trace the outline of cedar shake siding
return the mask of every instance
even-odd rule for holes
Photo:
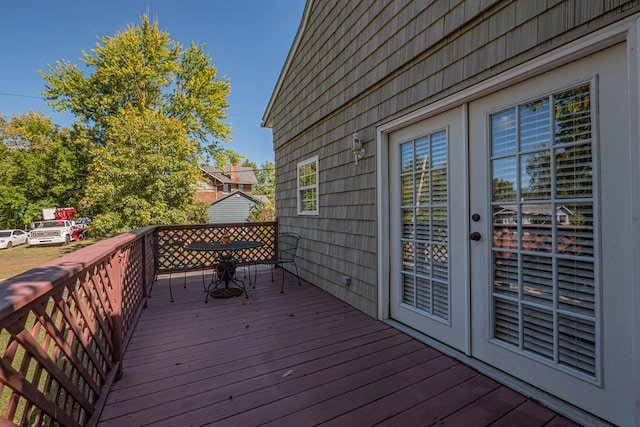
[[[275,154],[277,199],[276,210],[281,228],[302,233],[300,265],[303,277],[371,315],[376,316],[377,302],[376,141],[376,127],[434,103],[640,11],[640,1],[566,0],[562,1],[461,0],[411,1],[348,1],[308,1],[298,34],[263,118],[263,126],[272,128]],[[297,215],[296,164],[317,154],[319,158],[319,216]],[[367,152],[356,168],[346,140],[354,131],[360,134]],[[342,275],[353,277],[349,288],[340,284]]]

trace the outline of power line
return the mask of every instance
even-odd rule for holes
[[[144,173],[133,170],[134,171],[120,172],[114,172],[98,173],[97,175],[109,176],[115,178],[138,177],[156,176],[158,174]],[[31,178],[33,176],[60,177],[60,173],[55,171],[24,171],[21,175]],[[87,173],[73,173],[73,174],[64,175],[69,178],[74,177],[78,179],[86,178],[95,174]],[[261,167],[254,168],[242,167],[247,169],[244,169],[237,172],[253,171],[253,173],[271,170],[271,168],[259,168]],[[218,169],[215,173],[229,173],[229,171],[215,167]]]
[[[28,98],[44,100],[45,98],[41,96],[37,96],[27,95],[16,94],[10,93],[0,92],[0,95],[5,96],[19,97],[24,98]]]

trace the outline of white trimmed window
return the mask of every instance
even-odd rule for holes
[[[318,215],[318,156],[315,156],[297,164],[297,180],[298,214],[303,215]]]

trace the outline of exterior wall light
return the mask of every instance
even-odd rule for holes
[[[355,162],[356,167],[359,160],[364,156],[365,152],[362,141],[358,133],[355,133],[349,137],[349,144],[351,152],[354,154]]]

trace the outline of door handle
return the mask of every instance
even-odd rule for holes
[[[481,234],[478,232],[472,232],[469,237],[471,241],[477,241],[481,240]]]

